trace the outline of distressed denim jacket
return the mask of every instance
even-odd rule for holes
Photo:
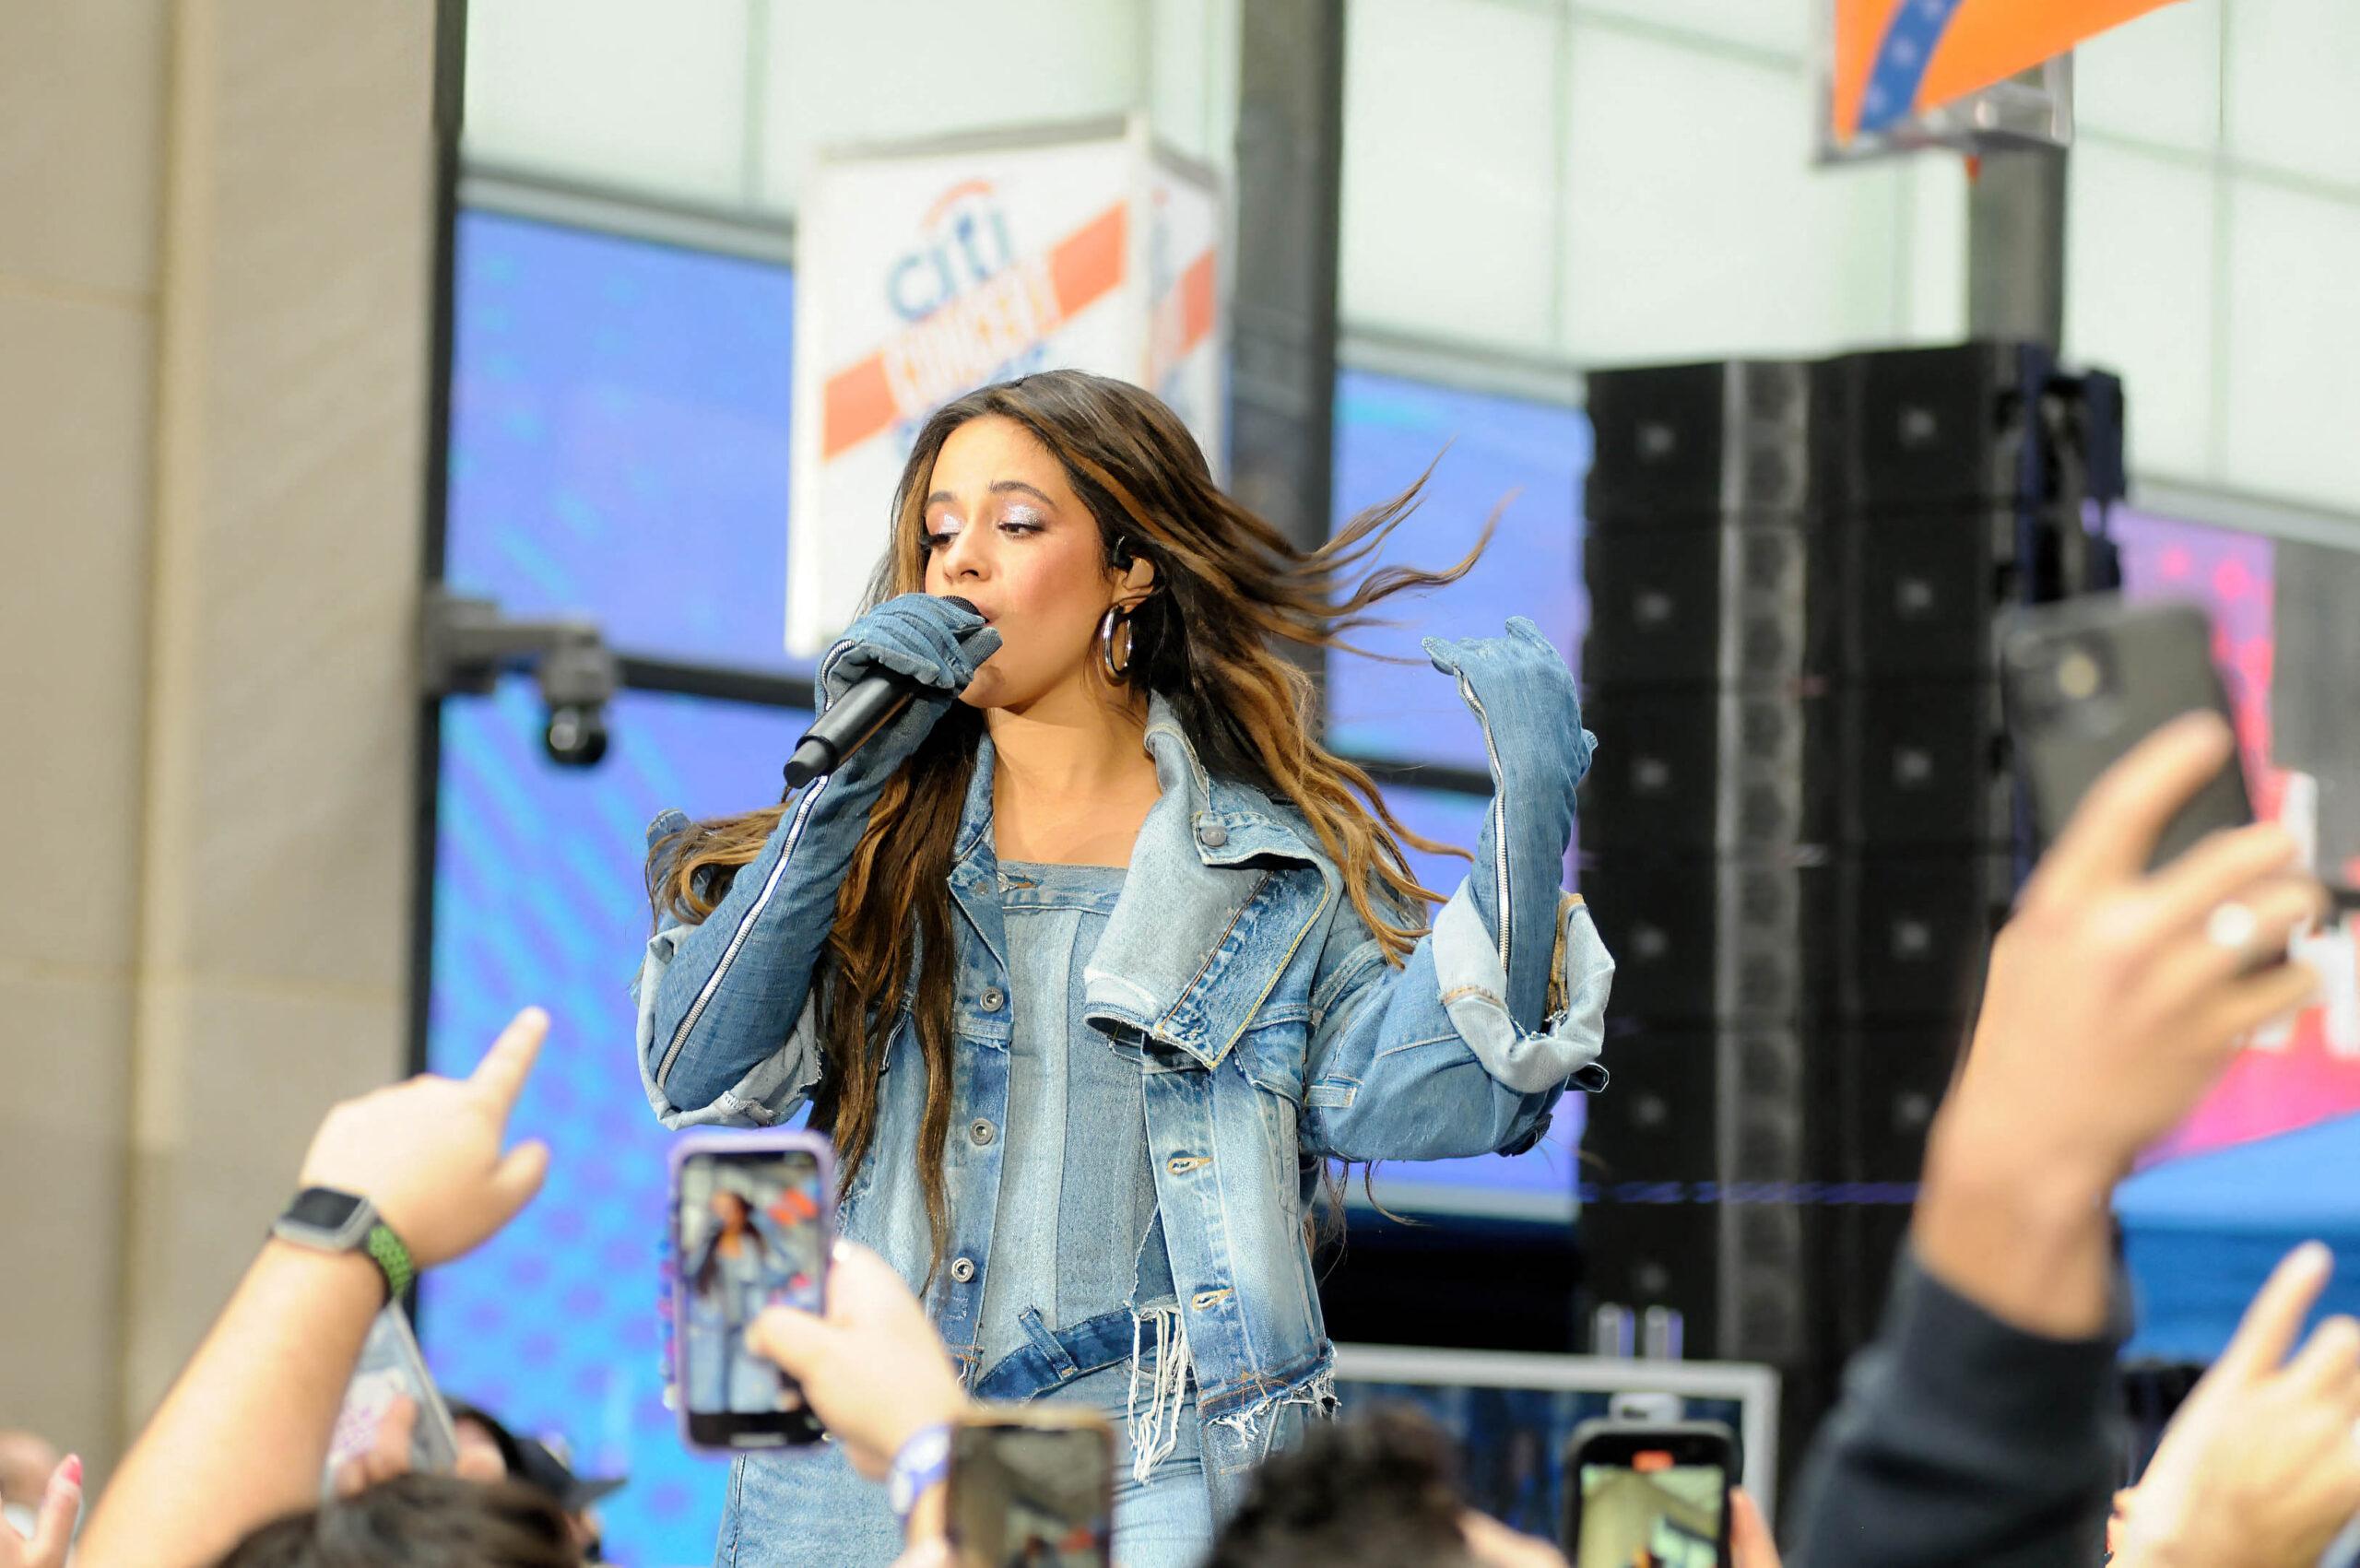
[[[1303,1419],[1333,1408],[1331,1364],[1304,1224],[1324,1161],[1416,1160],[1526,1150],[1538,1141],[1564,1087],[1602,1088],[1599,1051],[1612,966],[1579,899],[1559,891],[1576,784],[1593,749],[1565,665],[1528,621],[1503,637],[1427,645],[1483,725],[1495,789],[1472,870],[1401,967],[1392,967],[1346,897],[1341,875],[1298,813],[1234,781],[1209,774],[1166,702],[1153,699],[1144,738],[1162,789],[1138,836],[1124,889],[1085,973],[1086,1020],[1142,1073],[1148,1142],[1171,1279],[1141,1281],[1131,1326],[1155,1335],[1159,1392],[1193,1380],[1216,1516],[1233,1506],[1244,1474]],[[666,1125],[774,1126],[804,1103],[824,1071],[809,984],[846,862],[862,832],[882,768],[838,794],[834,778],[810,784],[709,917],[692,927],[667,921],[648,943],[639,984],[638,1055],[650,1104]],[[925,1303],[972,1388],[983,1381],[974,1354],[998,1196],[1011,1009],[991,824],[992,748],[982,741],[948,878],[955,907],[958,1096],[947,1165],[951,1231]],[[905,1013],[881,1074],[876,1149],[839,1208],[844,1232],[880,1252],[916,1289],[933,1256],[922,1205],[878,1193],[880,1183],[911,1188],[926,1076]],[[1049,1383],[1088,1372],[1044,1343]],[[1031,1394],[999,1378],[984,1395]]]

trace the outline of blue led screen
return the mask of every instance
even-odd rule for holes
[[[1331,661],[1328,694],[1330,744],[1352,751],[1481,769],[1485,760],[1481,732],[1449,678],[1433,671],[1421,647],[1421,638],[1499,635],[1511,614],[1530,617],[1578,669],[1579,640],[1587,625],[1587,597],[1582,584],[1580,487],[1591,453],[1588,422],[1577,409],[1445,388],[1392,376],[1350,371],[1339,377],[1334,471],[1337,523],[1395,497],[1434,464],[1419,509],[1392,536],[1382,560],[1439,571],[1472,548],[1495,509],[1501,517],[1492,544],[1463,580],[1437,591],[1389,600],[1375,612],[1399,624],[1362,631],[1354,644],[1407,664],[1345,657]]]
[[[579,612],[596,619],[613,647],[679,659],[761,668],[785,666],[783,642],[793,276],[782,267],[484,213],[466,213],[458,235],[446,579],[455,590],[493,595],[510,615]]]
[[[620,1557],[631,1562],[703,1562],[710,1554],[725,1470],[684,1449],[661,1398],[657,1267],[665,1218],[667,1133],[653,1118],[637,1081],[629,986],[651,924],[642,885],[644,826],[667,806],[713,816],[777,798],[779,766],[808,714],[626,691],[612,705],[613,749],[596,769],[561,769],[548,760],[540,741],[544,712],[529,680],[505,681],[493,698],[444,703],[429,1055],[435,1071],[465,1072],[519,1006],[539,1004],[552,1014],[549,1044],[514,1119],[519,1132],[549,1139],[554,1158],[548,1186],[519,1220],[480,1252],[423,1280],[420,1333],[438,1382],[452,1395],[482,1404],[525,1432],[561,1434],[588,1473],[632,1478],[601,1510]]]

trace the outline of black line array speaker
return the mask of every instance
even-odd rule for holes
[[[2067,373],[2034,346],[1980,342],[1946,348],[1596,371],[1587,380],[1596,453],[1587,486],[1586,574],[1593,607],[1583,659],[1587,722],[1601,740],[1581,802],[1584,893],[1618,966],[1609,1042],[1613,1084],[1589,1106],[1583,1223],[1587,1287],[1596,1301],[1682,1311],[1689,1354],[1775,1362],[1787,1372],[1796,1432],[1809,1431],[1841,1359],[1871,1332],[1931,1119],[1966,1032],[1988,936],[2022,870],[2017,813],[1997,693],[1995,630],[2004,607],[2106,585],[2112,559],[2084,525],[2085,506],[2119,494],[2119,384],[2107,375]]]

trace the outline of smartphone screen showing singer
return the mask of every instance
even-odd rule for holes
[[[779,1304],[821,1311],[827,1234],[821,1162],[810,1150],[761,1149],[737,1152],[701,1151],[681,1162],[677,1219],[682,1305],[683,1390],[691,1418],[763,1416],[802,1409],[799,1397],[773,1364],[745,1349],[745,1331],[766,1306]],[[744,1429],[743,1421],[711,1422],[718,1438]]]
[[[1724,1471],[1717,1466],[1676,1464],[1668,1451],[1641,1449],[1632,1454],[1629,1465],[1584,1463],[1578,1471],[1581,1492],[1579,1539],[1572,1568],[1717,1568],[1726,1485]]]
[[[1112,1542],[1112,1431],[1102,1423],[1085,1422],[1061,1428],[1015,1423],[966,1425],[954,1430],[949,1498],[950,1532],[959,1568],[1107,1568]]]

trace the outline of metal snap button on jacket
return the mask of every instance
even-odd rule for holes
[[[987,1146],[993,1142],[996,1135],[992,1123],[985,1119],[978,1118],[971,1123],[970,1133],[972,1141],[978,1147]]]
[[[950,1265],[950,1271],[951,1277],[956,1282],[964,1283],[974,1280],[976,1271],[976,1267],[971,1258],[961,1256]]]

